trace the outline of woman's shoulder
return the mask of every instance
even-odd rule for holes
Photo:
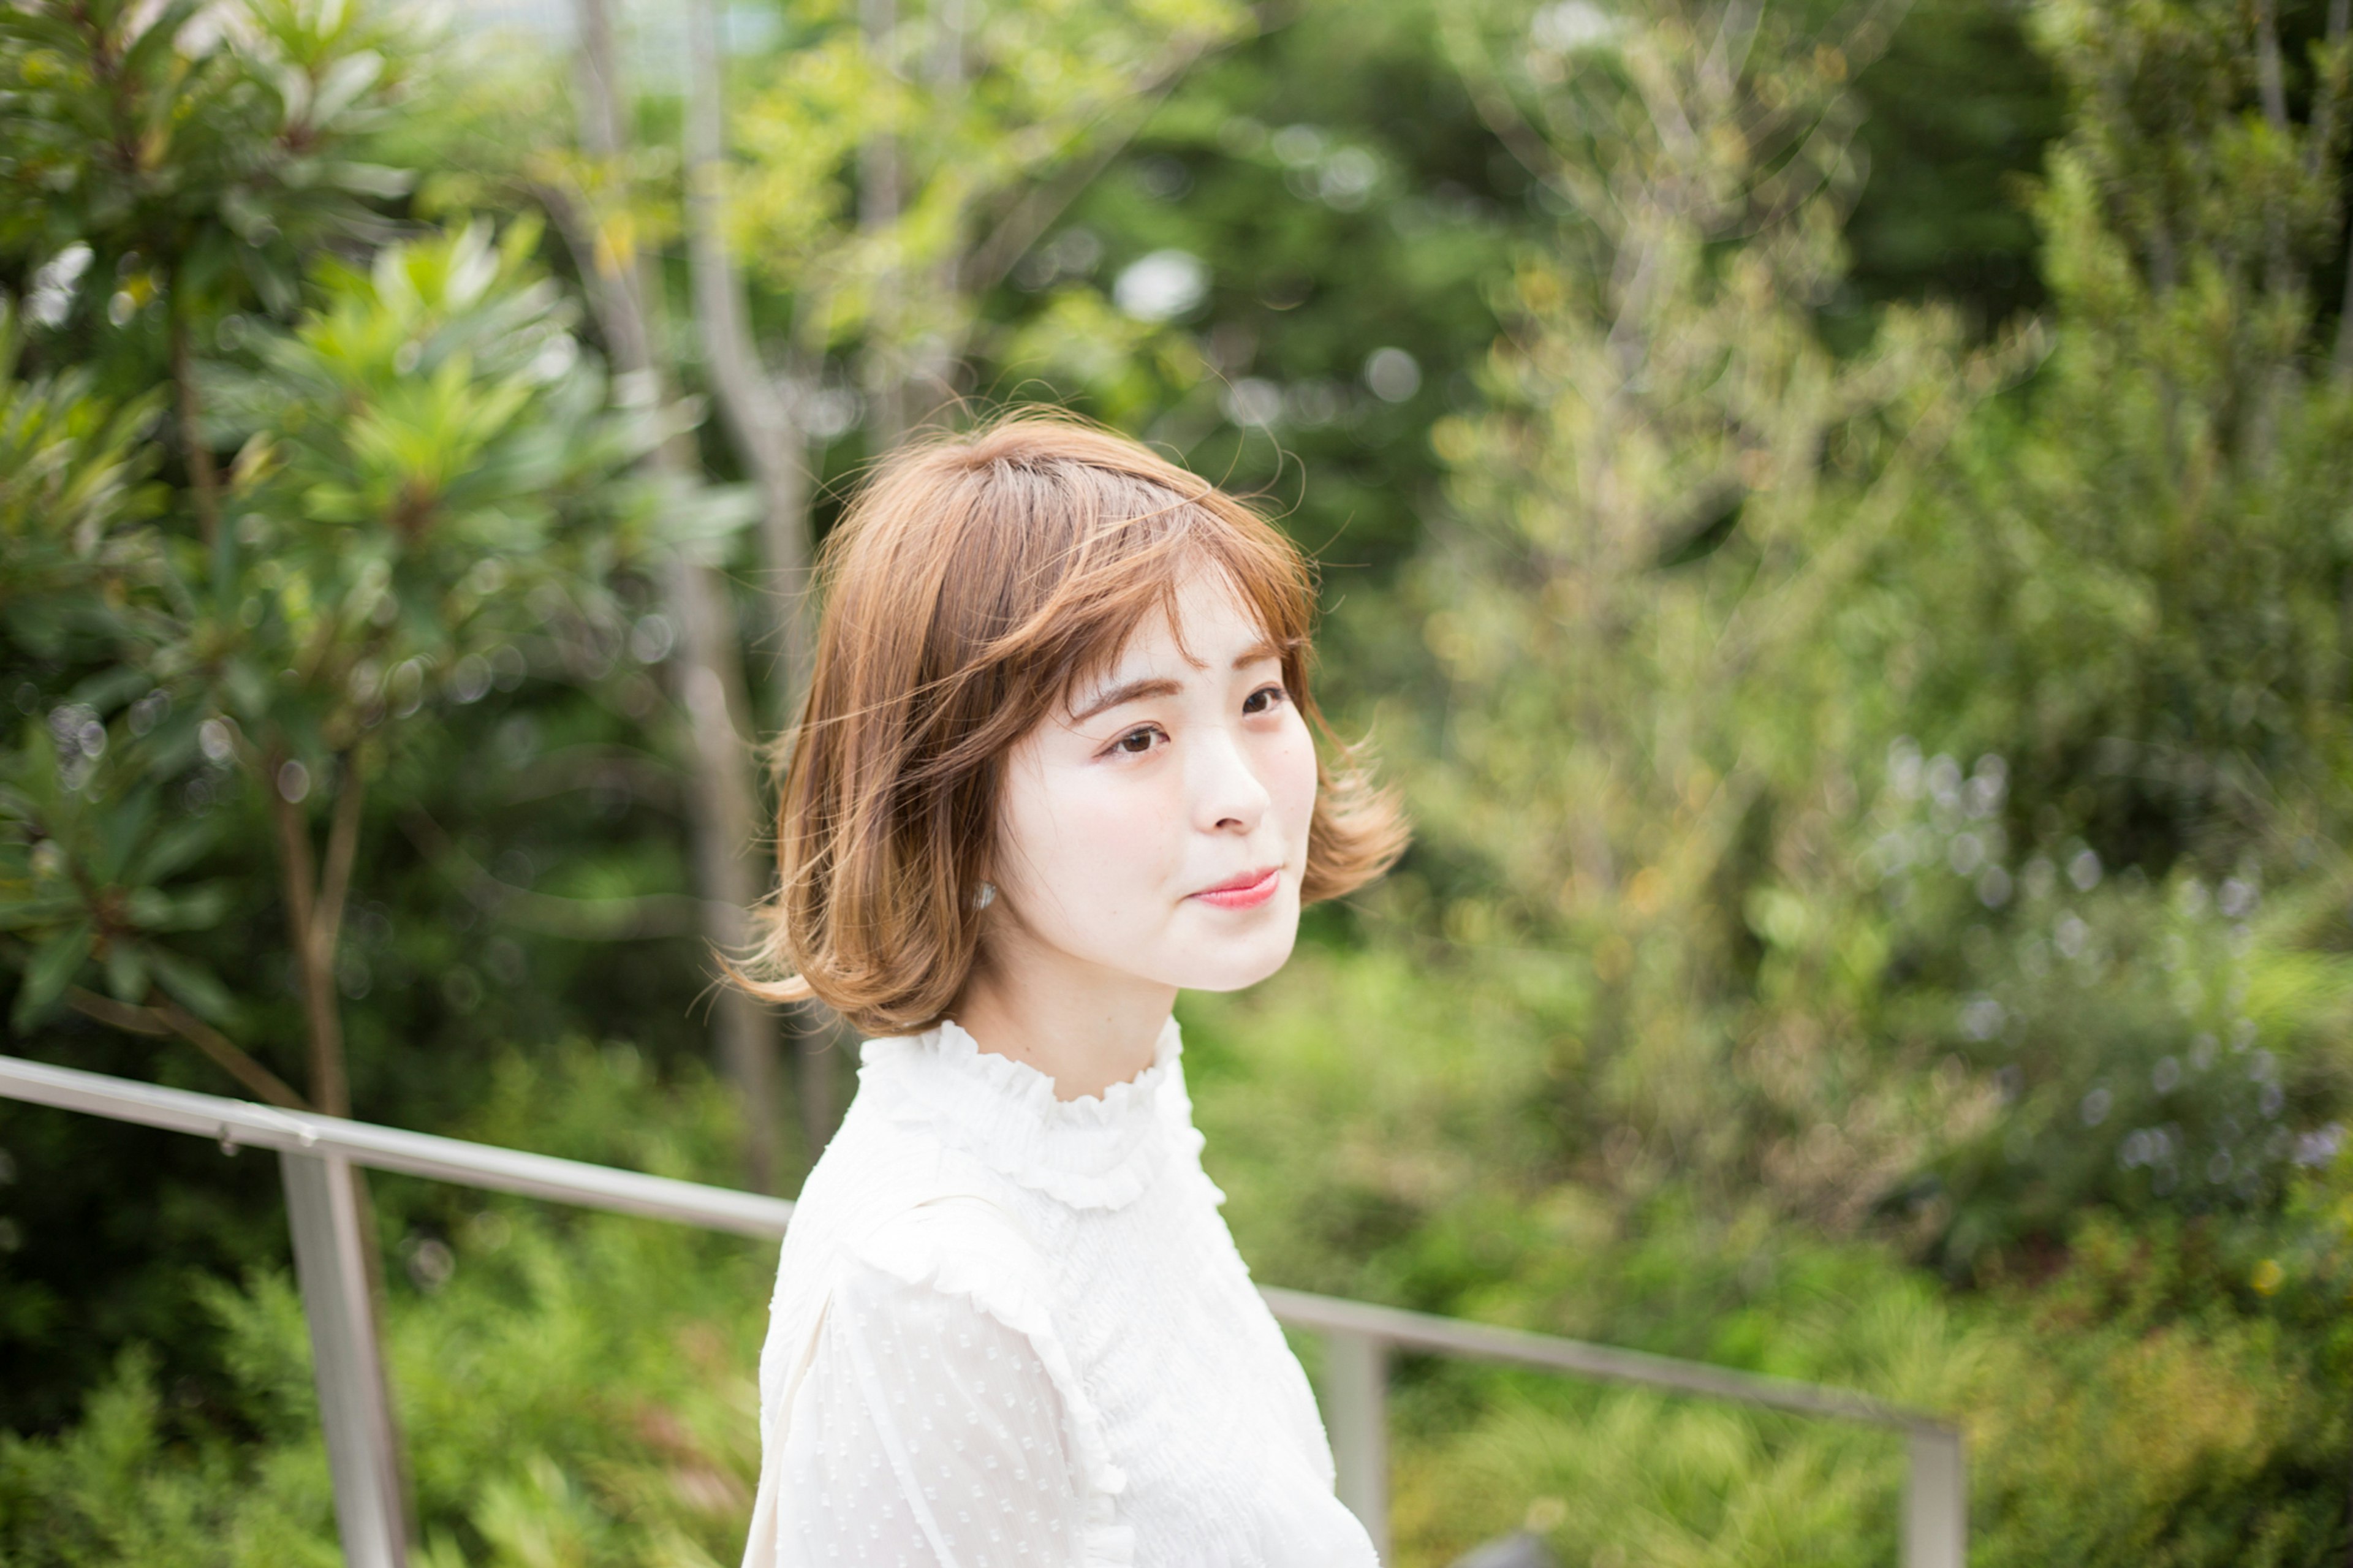
[[[881,1281],[963,1300],[1012,1329],[1036,1339],[1055,1335],[1053,1279],[1045,1253],[1015,1215],[984,1195],[966,1192],[943,1194],[893,1213],[843,1248],[844,1273],[863,1277],[870,1286]]]
[[[867,1236],[900,1214],[953,1199],[1011,1201],[1003,1175],[944,1137],[935,1123],[899,1114],[863,1089],[808,1174],[796,1205],[793,1228],[848,1238]]]
[[[1045,1251],[1014,1210],[1019,1200],[1001,1174],[915,1123],[853,1109],[803,1185],[780,1258],[779,1303],[797,1296],[812,1310],[843,1286],[846,1275],[861,1268],[912,1285],[926,1285],[993,1305],[1045,1299],[1050,1288]]]
[[[830,1303],[854,1304],[888,1312],[893,1299],[954,1297],[1037,1340],[1053,1337],[1053,1291],[1044,1253],[997,1199],[1008,1196],[990,1172],[914,1127],[852,1110],[801,1189],[780,1254],[762,1372],[764,1404],[774,1415],[797,1382]]]

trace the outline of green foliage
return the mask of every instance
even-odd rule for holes
[[[1385,715],[1422,805],[1422,858],[1397,892],[1461,947],[1528,946],[1556,952],[1579,1079],[1560,1108],[1572,1148],[1624,1131],[1650,1171],[1695,1166],[1737,1191],[1827,1123],[1843,1146],[1792,1199],[1810,1210],[1841,1191],[1854,1219],[1873,1185],[1921,1157],[1968,1098],[1961,1085],[1863,1069],[1884,939],[1840,908],[1850,884],[1837,827],[1857,801],[1856,752],[1873,742],[1888,695],[1846,661],[1886,625],[1868,577],[1956,431],[2010,372],[2019,349],[1973,354],[1939,312],[1891,312],[1867,352],[1841,359],[1822,342],[1811,312],[1840,279],[1839,205],[1854,182],[1846,59],[1783,16],[1685,7],[1514,56],[1484,32],[1514,25],[1511,8],[1460,16],[1450,47],[1562,216],[1556,237],[1516,263],[1502,336],[1482,366],[1487,409],[1436,424],[1430,442],[1453,474],[1454,515],[1434,530],[1402,603],[1435,663],[1425,700]]]
[[[22,344],[19,314],[13,305],[0,300],[0,610],[13,641],[53,656],[61,651],[82,616],[100,623],[84,630],[121,635],[120,594],[92,600],[79,589],[135,574],[143,550],[136,531],[152,521],[164,501],[161,489],[146,481],[154,463],[153,450],[145,443],[159,401],[151,395],[123,405],[97,395],[87,368],[23,380],[18,374]]]
[[[1862,1388],[1966,1422],[1982,1563],[2318,1563],[2342,1555],[2353,1281],[2353,939],[2343,840],[2353,397],[2338,353],[2348,48],[2319,4],[1976,0],[1889,16],[1816,5],[1375,3],[1246,21],[1224,6],[905,8],[881,40],[839,5],[797,9],[734,72],[731,222],[819,459],[838,475],[891,432],[881,389],[926,375],[984,396],[1062,395],[1277,503],[1332,569],[1326,658],[1339,710],[1377,727],[1421,829],[1399,874],[1315,922],[1293,968],[1253,996],[1187,1000],[1187,1070],[1236,1236],[1261,1279]],[[606,382],[526,218],[493,231],[470,215],[545,202],[595,286],[678,231],[678,161],[657,144],[606,167],[569,148],[561,73],[509,58],[491,75],[344,9],[260,11],[249,30],[101,8],[81,34],[40,6],[0,23],[0,268],[26,298],[0,347],[0,616],[19,710],[0,808],[0,936],[34,1049],[208,1088],[181,1047],[100,1034],[91,1017],[210,1016],[282,1065],[307,1033],[274,931],[293,895],[271,858],[331,796],[348,822],[354,914],[312,975],[347,1005],[364,1113],[619,1164],[726,1180],[733,1129],[683,1052],[693,963],[691,931],[659,667],[675,635],[648,582],[669,552],[727,559],[734,502],[650,484],[630,465],[683,421]],[[395,1285],[390,1339],[429,1563],[727,1563],[749,1508],[752,1365],[767,1249],[390,1181],[377,1190]],[[256,1163],[174,1166],[151,1233],[65,1137],[14,1111],[0,1125],[29,1182],[5,1188],[0,1282],[0,1556],[12,1563],[332,1561],[328,1490],[276,1214]],[[1581,1563],[1860,1563],[1893,1552],[1902,1454],[1884,1434],[1409,1357],[1397,1370],[1398,1560],[1432,1563],[1522,1525]],[[547,1045],[585,1016],[647,1051]],[[79,1272],[89,1235],[141,1268]],[[188,311],[182,367],[155,302]],[[209,532],[197,469],[226,461]]]
[[[774,1249],[655,1223],[554,1214],[533,1205],[409,1185],[385,1194],[385,1223],[406,1266],[387,1327],[387,1352],[407,1434],[426,1561],[438,1564],[708,1564],[739,1555],[756,1456],[755,1392],[750,1373]],[[128,1352],[70,1435],[51,1443],[0,1436],[0,1559],[26,1568],[135,1562],[229,1565],[340,1561],[299,1297],[282,1270],[206,1287],[201,1305],[224,1335],[225,1406],[195,1422],[158,1388],[152,1356]],[[509,1058],[471,1134],[510,1140],[536,1131],[556,1149],[708,1179],[731,1165],[732,1110],[707,1078],[659,1087],[629,1048],[570,1044],[540,1068]]]
[[[559,614],[615,629],[614,578],[725,537],[746,515],[732,500],[617,478],[673,427],[670,412],[612,403],[606,379],[570,336],[568,302],[529,263],[535,229],[514,226],[501,246],[479,224],[446,236],[384,247],[365,273],[334,261],[322,267],[315,304],[284,334],[260,329],[248,362],[208,375],[206,397],[218,434],[243,446],[229,488],[234,526],[208,547],[139,524],[142,496],[121,482],[124,419],[101,426],[73,404],[47,444],[52,507],[23,510],[10,559],[12,630],[37,648],[79,626],[112,661],[7,760],[12,786],[1,801],[22,893],[5,918],[31,941],[13,1018],[21,1029],[51,1014],[87,962],[100,964],[119,1002],[145,1004],[152,982],[201,1016],[224,1021],[231,1005],[219,979],[153,936],[216,923],[230,898],[224,883],[175,892],[169,885],[219,835],[216,825],[164,811],[166,788],[203,760],[240,762],[285,804],[300,805],[317,779],[347,790],[385,766],[385,748],[432,696],[453,707],[480,700],[520,637]],[[11,405],[37,408],[58,391],[10,386]],[[26,446],[40,442],[44,423],[27,415]]]
[[[638,794],[599,785],[617,768],[663,800],[664,701],[648,676],[677,637],[648,588],[678,555],[723,553],[748,514],[739,496],[637,469],[692,418],[607,378],[564,285],[536,262],[537,222],[418,224],[400,205],[422,163],[436,163],[437,35],[380,7],[264,1],[232,7],[22,6],[0,19],[0,275],[17,294],[0,300],[0,692],[14,709],[0,734],[0,944],[16,1050],[203,1088],[344,1108],[348,1074],[385,1121],[422,1120],[481,1079],[465,1058],[423,1072],[402,1051],[464,1029],[490,989],[549,1036],[610,1005],[600,986],[655,998],[649,1038],[676,1039],[695,980],[691,952],[603,964],[494,931],[461,942],[485,904],[535,895],[513,818],[572,835],[558,860],[605,897],[586,910],[557,896],[541,924],[600,934],[684,881],[675,815],[628,811]],[[218,1346],[185,1270],[237,1268],[279,1237],[274,1188],[220,1177],[94,1128],[69,1160],[32,1113],[8,1110],[0,1178],[39,1153],[43,1180],[8,1188],[0,1258],[24,1251],[0,1290],[0,1403],[11,1421],[52,1422],[130,1331],[155,1339],[165,1387],[205,1374]],[[135,1216],[92,1217],[123,1159],[164,1173],[164,1201]],[[597,766],[522,784],[542,726],[596,754]],[[404,982],[345,1035],[343,1013],[382,976]],[[427,858],[385,847],[401,826],[434,847]],[[511,837],[466,854],[486,818]],[[520,984],[535,957],[545,989]]]
[[[1157,90],[1196,56],[1239,33],[1248,19],[1227,0],[1149,0],[1109,6],[1075,0],[1050,0],[983,13],[921,11],[881,38],[862,31],[854,7],[828,5],[797,17],[797,45],[765,68],[744,107],[735,133],[751,158],[736,187],[733,221],[743,247],[772,285],[793,295],[797,334],[818,353],[863,332],[902,353],[928,335],[956,342],[969,330],[969,290],[992,287],[1034,238],[1032,183],[1060,174],[1102,120],[1128,112],[1131,99]],[[886,181],[888,207],[877,213],[873,194]],[[870,160],[886,155],[888,174]]]
[[[50,726],[28,722],[21,749],[5,758],[10,775],[0,781],[0,927],[30,946],[10,1017],[11,1028],[25,1032],[48,1017],[90,959],[101,965],[106,991],[121,1004],[143,1004],[155,989],[204,1019],[229,1023],[235,1006],[221,981],[202,962],[174,948],[173,935],[217,925],[230,894],[223,883],[185,884],[181,874],[208,850],[217,836],[215,825],[200,820],[168,821],[158,813],[160,786],[132,762],[106,758],[106,733],[87,707],[69,704]],[[67,730],[71,762],[62,758],[57,729]]]
[[[430,241],[383,248],[365,274],[333,261],[322,268],[319,304],[290,331],[254,342],[247,365],[223,366],[206,383],[216,432],[243,445],[233,488],[235,573],[216,572],[207,596],[217,618],[192,631],[217,703],[275,755],[320,765],[419,708],[430,685],[450,701],[479,700],[514,638],[558,612],[612,619],[607,585],[617,572],[658,565],[666,548],[706,542],[745,520],[743,509],[617,478],[672,428],[671,412],[612,404],[606,378],[571,338],[572,305],[530,265],[536,226],[516,226],[497,244],[479,223]]]
[[[2050,6],[2042,29],[2074,99],[2075,120],[2036,202],[2047,241],[2045,269],[2064,325],[2021,427],[1990,421],[1957,472],[1951,510],[1925,516],[1917,542],[1936,550],[1944,593],[1922,602],[1925,635],[1939,650],[1923,694],[2010,756],[2016,785],[2038,809],[2046,801],[2115,863],[2139,863],[2158,876],[2186,851],[2215,877],[2254,846],[2268,859],[2306,834],[2332,835],[2344,771],[2342,588],[2352,563],[2344,500],[2353,478],[2353,386],[2322,357],[2329,321],[2309,282],[2337,245],[2345,114],[2327,109],[2330,81],[2341,100],[2346,48],[2314,88],[2308,121],[2270,121],[2252,77],[2257,44],[2235,13],[2213,7]],[[1995,615],[2016,630],[1995,646],[1978,631]]]
[[[1893,1402],[1960,1414],[1969,1434],[1976,1560],[2207,1563],[2322,1561],[2343,1542],[2337,1469],[2349,1436],[2337,1389],[2353,1352],[2340,1310],[2353,1269],[2352,1158],[2289,1167],[2290,1208],[2212,1209],[2196,1216],[2077,1208],[2053,1247],[2005,1251],[2014,1273],[1957,1296],[1878,1240],[1833,1241],[1774,1212],[1769,1190],[1729,1206],[1684,1175],[1626,1200],[1633,1148],[1606,1146],[1566,1165],[1540,1158],[1536,957],[1489,951],[1403,966],[1389,953],[1308,955],[1279,984],[1243,999],[1187,1003],[1187,1073],[1237,1239],[1265,1281],[1337,1291],[1870,1391]],[[1473,1542],[1529,1524],[1569,1562],[1784,1563],[1887,1561],[1900,1510],[1902,1444],[1888,1435],[1525,1373],[1409,1358],[1398,1373],[1395,1481],[1400,1562],[1444,1563]],[[1324,1136],[1301,1140],[1291,1108],[1303,1107]]]
[[[63,258],[79,249],[47,283],[60,324],[78,300],[89,318],[104,313],[118,325],[161,299],[185,321],[250,295],[279,314],[295,309],[300,276],[312,249],[332,237],[383,232],[374,202],[406,190],[409,174],[367,161],[369,141],[406,92],[402,64],[419,58],[388,13],[311,0],[270,0],[238,7],[233,21],[187,0],[159,7],[106,0],[99,4],[12,6],[0,30],[0,253]],[[74,285],[91,267],[121,285],[105,301]]]
[[[2004,0],[1944,0],[1910,8],[1882,55],[1857,69],[1854,87],[1868,111],[1857,142],[1871,171],[1847,225],[1853,291],[1873,304],[1937,296],[1957,303],[1985,331],[2045,300],[2034,257],[2039,238],[2031,216],[2016,199],[2019,184],[2040,172],[2044,146],[2064,131],[2065,103],[2048,58],[2032,50],[2023,34],[2029,7]]]
[[[1992,1562],[2237,1563],[2251,1542],[2274,1563],[2322,1561],[2339,1507],[2327,1456],[2344,1447],[2342,1296],[2353,1274],[2353,1156],[2303,1174],[2292,1228],[2094,1220],[2078,1226],[2061,1272],[1957,1300],[1880,1245],[1826,1243],[1754,1205],[1727,1215],[1677,1186],[1629,1211],[1613,1195],[1606,1160],[1566,1176],[1527,1160],[1526,1042],[1511,1037],[1510,975],[1433,968],[1415,976],[1378,953],[1306,955],[1291,981],[1255,996],[1187,1006],[1187,1063],[1215,1176],[1261,1279],[1370,1294],[1792,1377],[1825,1380],[1966,1416],[1971,1434],[1979,1554]],[[752,1373],[773,1249],[649,1222],[569,1215],[426,1184],[392,1183],[380,1207],[396,1281],[388,1336],[429,1559],[441,1563],[725,1563],[738,1552],[756,1458]],[[1566,1558],[1704,1563],[1883,1561],[1894,1543],[1903,1453],[1893,1436],[1459,1363],[1406,1362],[1396,1410],[1399,1562],[1441,1563],[1475,1541],[1532,1520]],[[59,1437],[0,1439],[0,1551],[19,1563],[331,1561],[332,1534],[298,1300],[282,1272],[206,1289],[227,1378],[200,1410],[167,1398],[134,1353]],[[661,1085],[633,1049],[569,1045],[543,1066],[507,1057],[465,1135],[706,1180],[728,1168],[733,1108],[699,1073]],[[1283,1111],[1305,1105],[1332,1140],[1310,1147]]]

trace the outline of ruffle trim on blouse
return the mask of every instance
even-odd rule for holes
[[[1029,1249],[1008,1217],[991,1205],[974,1214],[986,1200],[965,1198],[918,1207],[888,1224],[854,1250],[858,1259],[908,1285],[961,1298],[1029,1342],[1062,1402],[1066,1434],[1088,1492],[1081,1568],[1133,1568],[1134,1544],[1134,1527],[1118,1522],[1116,1499],[1126,1489],[1125,1472],[1112,1461],[1102,1417],[1071,1364],[1052,1322],[1047,1290],[1018,1259]],[[999,1230],[1007,1239],[995,1251],[976,1244],[970,1229],[975,1223]]]
[[[888,1085],[892,1119],[932,1127],[943,1142],[981,1161],[998,1174],[1075,1208],[1120,1208],[1136,1200],[1159,1174],[1171,1151],[1172,1109],[1183,1123],[1181,1105],[1164,1106],[1164,1088],[1177,1073],[1182,1041],[1173,1017],[1157,1038],[1154,1063],[1131,1081],[1110,1085],[1101,1096],[1059,1100],[1050,1077],[1007,1056],[982,1050],[969,1034],[950,1019],[922,1036],[872,1039],[863,1046],[860,1079]]]

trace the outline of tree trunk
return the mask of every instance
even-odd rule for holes
[[[901,291],[904,283],[902,270],[894,257],[872,281],[873,296],[862,363],[868,399],[867,426],[871,452],[878,456],[896,447],[906,432],[905,376],[902,357]],[[859,216],[860,226],[871,235],[896,226],[902,203],[901,152],[896,137],[884,133],[873,136],[860,152]],[[898,20],[897,0],[860,0],[859,13],[868,51],[881,58],[894,49]]]
[[[928,425],[960,395],[958,346],[934,321],[902,344],[899,358],[898,415],[906,429]],[[926,71],[934,97],[944,105],[954,104],[965,87],[967,22],[966,0],[934,0],[933,14],[938,35]],[[921,284],[929,300],[935,301],[954,299],[962,268],[962,252],[951,248],[934,260]]]
[[[715,565],[682,558],[672,563],[665,587],[681,637],[671,670],[691,743],[690,816],[692,859],[708,941],[724,952],[741,952],[757,887],[747,858],[759,838],[739,648],[726,578]],[[734,986],[722,986],[715,1000],[717,1053],[723,1072],[744,1098],[747,1176],[754,1189],[770,1192],[776,1186],[776,1028],[765,1008]],[[601,326],[619,373],[665,385],[649,325],[650,287],[640,281],[635,256],[607,257],[594,234],[578,232],[594,216],[573,213],[566,229],[585,270],[595,269],[594,297]],[[605,0],[575,0],[580,29],[580,133],[584,149],[592,158],[617,159],[626,145],[613,30]],[[681,438],[665,444],[653,460],[674,472],[692,473],[696,467],[691,447]]]
[[[688,232],[696,323],[704,362],[722,416],[741,460],[758,483],[764,501],[762,540],[777,636],[776,678],[780,711],[797,718],[814,647],[813,609],[808,595],[810,557],[807,439],[772,380],[749,331],[743,290],[723,230],[725,157],[721,20],[716,0],[692,0],[687,11],[691,78],[684,119]]]
[[[275,745],[262,754],[262,781],[278,834],[282,887],[288,908],[289,934],[304,1005],[310,1052],[310,1109],[345,1119],[353,1113],[334,968],[340,929],[355,858],[365,791],[355,757],[347,753],[334,759],[333,800],[323,866],[314,858],[307,817],[300,803],[288,797],[280,782],[288,757]],[[361,1255],[376,1323],[385,1322],[388,1299],[371,1190],[364,1168],[345,1166],[364,1243]],[[380,1398],[392,1429],[396,1477],[410,1535],[416,1532],[414,1491],[391,1389],[385,1387]],[[235,1071],[234,1058],[219,1050],[228,1044],[215,1034],[210,1041],[186,1026],[195,1023],[166,1000],[166,1017],[176,1030]]]
[[[740,459],[757,482],[763,498],[763,545],[776,652],[772,703],[779,732],[797,722],[813,664],[815,638],[807,438],[776,386],[749,329],[744,292],[724,237],[725,117],[722,23],[716,0],[691,0],[688,13],[690,85],[683,124],[688,236],[697,330],[707,374],[722,416]],[[800,1009],[796,1055],[797,1094],[807,1152],[813,1159],[832,1134],[836,1112],[836,1033],[809,1008]]]
[[[2339,380],[2353,381],[2353,248],[2348,248],[2346,280],[2336,342],[2332,356],[2332,372]]]
[[[694,752],[691,806],[694,864],[704,911],[704,936],[714,947],[734,955],[744,952],[748,936],[748,912],[759,892],[749,855],[757,840],[751,759],[741,728],[745,707],[737,663],[739,645],[727,580],[710,566],[681,559],[673,565],[670,598],[681,626],[681,655],[672,665]],[[722,984],[716,997],[718,1046],[723,1070],[745,1099],[749,1177],[756,1190],[774,1191],[776,1183],[776,1075],[775,1022],[763,1006],[733,984]]]
[[[298,801],[288,798],[281,781],[289,760],[275,747],[264,755],[262,786],[268,793],[278,837],[282,889],[286,901],[290,941],[303,1005],[309,1052],[310,1101],[315,1109],[329,1115],[349,1117],[351,1103],[335,976],[335,956],[342,917],[356,847],[364,789],[351,757],[341,758],[324,870],[316,867],[306,816]]]

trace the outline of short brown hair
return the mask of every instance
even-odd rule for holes
[[[1343,895],[1380,874],[1403,849],[1407,829],[1394,795],[1374,784],[1355,752],[1332,741],[1307,686],[1314,584],[1308,561],[1283,533],[1240,501],[1135,442],[1061,415],[1028,413],[903,449],[881,467],[828,539],[819,568],[826,600],[810,688],[799,724],[786,740],[776,847],[780,880],[746,986],[767,1000],[820,999],[867,1034],[905,1034],[935,1025],[965,985],[983,929],[975,894],[990,873],[1005,755],[1083,679],[1109,666],[1148,612],[1172,610],[1186,573],[1202,563],[1219,568],[1265,624],[1293,700],[1344,764],[1335,772],[1320,763],[1302,894],[1309,901]]]

